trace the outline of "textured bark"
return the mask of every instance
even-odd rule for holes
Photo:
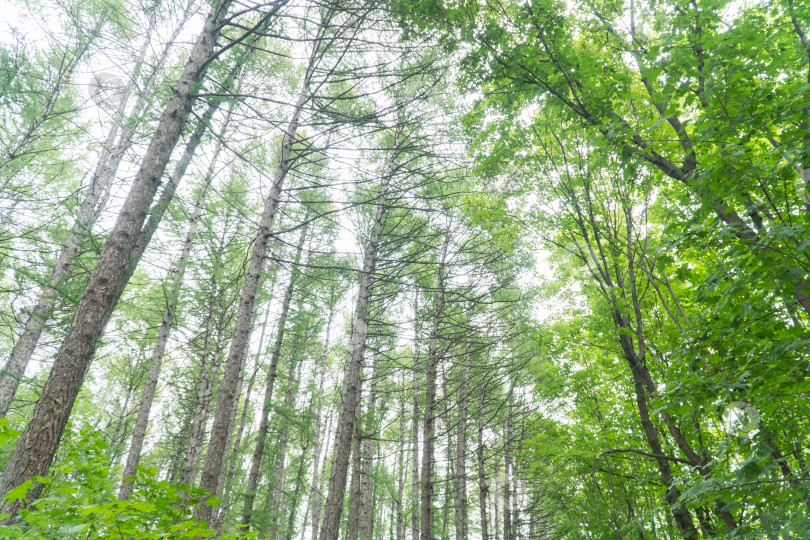
[[[508,464],[511,475],[511,481],[509,485],[511,489],[510,499],[511,503],[511,510],[510,514],[511,524],[511,539],[514,540],[519,537],[519,520],[517,495],[517,474],[515,470],[514,451],[514,443],[515,437],[513,420],[514,416],[513,400],[510,397],[508,405],[507,428],[506,455],[506,460]]]
[[[493,495],[494,505],[494,532],[495,540],[499,540],[500,522],[500,517],[499,510],[500,506],[499,493],[499,477],[497,471],[494,478],[494,491]]]
[[[218,157],[222,147],[221,142],[215,149],[190,221],[179,259],[172,273],[170,289],[166,307],[151,358],[149,369],[143,390],[137,418],[135,424],[126,463],[122,475],[123,479],[119,489],[118,499],[128,501],[135,483],[125,479],[136,475],[142,449],[146,434],[149,418],[163,359],[171,330],[175,320],[177,306],[188,261],[205,202],[205,198],[213,178]],[[227,118],[219,135],[225,131],[228,123]]]
[[[260,366],[260,358],[263,354],[264,350],[264,342],[270,311],[269,306],[263,319],[257,351],[255,358],[255,366],[250,378],[248,384],[239,424],[231,451],[231,458],[225,482],[226,485],[231,486],[235,475],[237,464],[239,460],[239,452],[247,423],[247,417],[254,385]],[[268,297],[273,298],[276,283],[273,281]]]
[[[282,499],[284,484],[284,475],[286,467],[286,457],[291,431],[291,426],[282,426],[280,435],[274,480],[271,491],[271,504],[270,508],[272,515],[269,536],[279,537],[278,524],[279,519],[284,513],[282,509]],[[283,401],[284,407],[289,410],[293,408],[297,394],[303,363],[298,358],[298,339],[296,339],[291,356],[290,376],[291,380],[287,384]]]
[[[437,378],[438,348],[438,335],[444,304],[444,263],[447,247],[446,241],[438,271],[438,281],[434,311],[425,372],[426,372],[425,399],[423,428],[424,436],[422,463],[421,490],[421,511],[420,534],[421,540],[433,540],[432,532],[434,517],[433,510],[434,488],[434,452],[436,435],[435,430],[436,415],[435,410]]]
[[[506,441],[504,453],[504,483],[503,487],[504,499],[504,513],[503,518],[504,522],[503,535],[504,540],[513,540],[514,536],[512,528],[511,495],[511,479],[510,454],[512,449],[511,436],[511,401],[507,417],[507,426]]]
[[[320,518],[320,500],[321,496],[320,489],[320,473],[319,468],[321,452],[323,445],[322,421],[323,397],[322,399],[324,379],[327,369],[328,352],[330,345],[330,339],[331,327],[334,315],[335,307],[333,303],[329,308],[329,314],[327,320],[326,333],[324,345],[321,358],[318,388],[318,403],[316,411],[316,422],[314,439],[315,445],[313,459],[313,470],[312,474],[311,487],[308,504],[311,509],[312,515],[312,540],[317,540],[318,525]],[[304,521],[306,524],[306,515]]]
[[[270,193],[266,199],[258,230],[255,236],[246,275],[241,294],[232,340],[221,383],[207,452],[200,483],[202,489],[214,493],[218,488],[220,474],[228,439],[232,429],[232,418],[238,398],[236,391],[250,339],[256,298],[267,252],[267,248],[277,210],[284,181],[295,160],[292,154],[292,148],[304,106],[309,94],[308,87],[311,70],[308,70],[290,121],[283,137],[279,162],[276,168]],[[198,508],[197,517],[204,521],[209,521],[212,511],[212,507],[204,505],[204,498]]]
[[[349,512],[347,522],[347,527],[346,540],[358,540],[359,536],[359,525],[361,506],[361,481],[362,469],[361,446],[362,438],[360,432],[360,427],[362,392],[362,379],[360,379],[359,387],[357,395],[357,403],[355,408],[354,429],[354,435],[352,441],[352,476],[350,488],[350,495]]]
[[[323,507],[325,503],[325,498],[322,489],[319,488],[317,498],[313,500],[312,540],[318,540],[320,531],[319,526]],[[334,410],[330,406],[328,418],[326,425],[326,438],[324,442],[324,447],[329,447],[330,439],[330,435],[332,432],[332,426],[334,418]],[[329,460],[330,456],[325,453],[320,469],[319,480],[319,486],[325,485],[327,464]]]
[[[486,475],[483,433],[484,427],[484,417],[486,393],[487,387],[486,374],[484,373],[482,380],[481,396],[480,397],[478,419],[478,443],[477,450],[478,472],[479,499],[481,530],[481,540],[488,540],[489,536],[488,527],[487,507],[488,495],[488,485]]]
[[[223,0],[209,14],[160,119],[115,226],[103,247],[98,261],[76,308],[74,316],[57,354],[52,370],[28,424],[9,460],[0,479],[0,495],[34,476],[47,474],[99,338],[134,268],[132,257],[150,206],[158,189],[163,174],[191,110],[195,88],[199,84],[214,53],[215,43],[231,0]],[[15,515],[24,502],[8,502],[5,509]],[[35,499],[41,490],[38,485],[29,496]]]
[[[272,400],[277,368],[280,357],[289,309],[293,293],[296,287],[298,271],[308,228],[305,224],[300,234],[294,258],[294,263],[290,270],[290,276],[282,302],[281,312],[279,317],[274,345],[267,376],[263,404],[260,412],[258,432],[246,486],[246,493],[242,521],[242,525],[249,525],[254,504],[256,491],[260,478],[260,468],[263,457],[268,428],[270,411],[272,407]]]
[[[465,364],[459,389],[458,416],[458,431],[456,439],[456,462],[454,480],[455,530],[457,540],[466,540],[468,533],[466,470],[467,432],[467,410],[468,388],[470,374],[471,352],[471,313],[468,312],[465,339]]]
[[[399,416],[401,420],[401,425],[400,436],[401,442],[397,454],[397,494],[395,510],[396,520],[396,540],[404,540],[405,532],[405,524],[403,510],[403,501],[405,482],[405,470],[406,426],[406,400],[404,394],[400,399],[400,407]],[[405,387],[405,375],[403,371],[401,383],[403,390]]]
[[[412,505],[411,521],[412,535],[412,540],[418,540],[420,529],[419,521],[420,517],[419,478],[419,456],[418,452],[419,432],[419,383],[418,379],[420,351],[420,328],[418,320],[418,304],[415,296],[414,305],[414,311],[416,320],[414,327],[414,364],[412,380],[412,456],[411,483]]]
[[[377,348],[373,355],[371,380],[368,395],[368,405],[366,413],[367,419],[365,430],[366,435],[363,439],[361,445],[361,459],[362,463],[360,481],[360,507],[358,531],[359,538],[365,540],[371,540],[373,533],[375,510],[373,506],[374,483],[373,478],[374,455],[376,451],[376,443],[374,439],[377,435],[376,414],[376,396],[378,388],[377,380],[379,373],[379,339],[377,339]]]
[[[334,445],[328,493],[319,540],[336,540],[339,533],[340,519],[343,507],[353,435],[355,431],[355,415],[360,387],[360,373],[368,329],[369,306],[376,267],[379,238],[388,208],[388,189],[394,170],[394,165],[398,152],[398,137],[392,154],[388,160],[387,169],[383,176],[380,192],[376,200],[376,214],[365,249],[356,305],[352,319],[352,329],[342,383],[340,407]]]
[[[442,523],[441,538],[450,538],[447,530],[449,526],[450,520],[448,516],[452,505],[452,500],[454,496],[454,487],[456,476],[456,471],[455,467],[456,461],[453,451],[455,446],[455,441],[453,437],[453,431],[449,426],[449,398],[450,394],[448,388],[449,377],[446,371],[443,377],[442,389],[442,402],[444,406],[440,416],[442,423],[442,430],[447,436],[447,443],[445,444],[446,460],[449,476],[445,478],[444,499],[442,506]]]

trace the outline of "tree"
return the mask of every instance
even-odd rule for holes
[[[45,475],[54,455],[97,341],[126,283],[130,254],[134,250],[147,214],[148,207],[157,191],[160,179],[191,109],[195,87],[199,83],[215,53],[215,42],[230,3],[226,2],[213,8],[186,64],[158,125],[115,228],[102,250],[99,260],[91,275],[59,352],[48,380],[32,416],[0,478],[0,493],[6,493],[35,475]],[[6,505],[10,511],[15,512],[20,508],[19,502]]]

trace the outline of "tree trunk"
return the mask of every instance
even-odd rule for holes
[[[257,352],[255,356],[255,366],[252,374],[249,380],[239,425],[236,434],[232,448],[230,462],[225,481],[225,486],[231,486],[239,459],[239,452],[247,423],[247,417],[250,406],[252,393],[255,381],[259,368],[259,360],[263,353],[264,339],[268,322],[270,311],[268,306],[261,328],[260,337]],[[275,286],[273,281],[268,297],[272,299]]]
[[[361,540],[371,540],[373,535],[374,517],[373,496],[374,492],[373,471],[374,462],[373,457],[376,451],[375,437],[377,436],[377,427],[375,418],[376,412],[376,395],[378,387],[377,381],[379,370],[379,339],[377,339],[377,350],[374,351],[372,365],[371,384],[369,385],[367,419],[364,437],[361,444],[362,462],[360,481],[361,498],[358,533]]]
[[[319,487],[316,498],[313,501],[312,540],[318,540],[320,531],[319,526],[325,499],[321,488]],[[334,417],[334,411],[330,406],[326,427],[326,436],[323,447],[328,447],[330,442],[330,435],[332,432],[332,424]],[[319,480],[318,485],[322,487],[325,483],[326,470],[329,456],[325,453],[322,465],[320,467]]]
[[[320,518],[320,473],[319,469],[320,459],[323,444],[322,437],[323,436],[321,427],[323,403],[323,388],[324,380],[327,369],[328,354],[330,343],[330,334],[335,308],[333,303],[329,308],[324,346],[321,358],[321,362],[318,387],[318,403],[316,411],[315,442],[311,487],[308,505],[311,509],[312,515],[312,540],[317,540],[318,525]]]
[[[282,141],[281,153],[270,193],[266,200],[256,236],[255,235],[248,268],[240,299],[233,337],[221,384],[205,462],[199,487],[209,492],[216,492],[228,437],[231,431],[234,405],[238,400],[236,393],[237,382],[241,373],[251,334],[255,302],[271,232],[276,215],[283,183],[295,160],[292,154],[292,145],[296,135],[304,104],[308,98],[308,86],[309,80],[305,78],[296,104]],[[201,504],[198,510],[198,518],[207,522],[211,515],[212,507]]]
[[[504,540],[514,540],[511,505],[511,477],[510,456],[512,449],[511,410],[511,397],[509,402],[507,416],[506,437],[504,453],[504,483],[503,487],[504,497],[504,527],[503,534]]]
[[[99,258],[76,308],[74,317],[59,349],[51,372],[29,422],[6,466],[0,479],[0,494],[4,494],[34,476],[47,474],[99,338],[133,270],[131,257],[169,159],[185,125],[194,100],[194,93],[213,57],[217,38],[232,0],[222,0],[210,13],[160,119],[139,170],[113,230],[103,247]],[[14,515],[26,504],[21,501],[5,503],[5,510]],[[28,495],[30,499],[36,498],[42,489],[40,484]]]
[[[456,462],[453,452],[455,444],[453,437],[453,431],[449,426],[449,392],[448,388],[449,376],[445,370],[442,383],[443,393],[442,401],[444,405],[443,410],[441,415],[443,427],[443,431],[447,434],[447,442],[445,446],[447,469],[447,475],[444,482],[444,502],[442,506],[442,525],[441,538],[449,538],[447,531],[450,521],[448,516],[452,505],[452,500],[455,495],[453,488],[455,484],[456,474],[455,466]],[[452,508],[456,512],[457,508]]]
[[[414,312],[415,316],[414,333],[414,363],[412,381],[412,396],[413,400],[412,409],[412,475],[411,479],[412,507],[411,523],[412,531],[412,540],[419,540],[420,525],[419,470],[419,457],[418,453],[419,443],[419,386],[418,382],[420,347],[419,346],[420,334],[417,298],[415,295],[414,300]]]
[[[359,525],[361,506],[361,481],[362,469],[361,446],[362,438],[360,432],[360,426],[362,399],[362,386],[363,380],[360,379],[359,388],[357,394],[357,404],[355,409],[354,430],[354,435],[352,441],[352,478],[350,488],[350,498],[346,540],[358,540],[359,536]]]
[[[132,491],[134,482],[125,479],[136,475],[149,418],[164,355],[172,325],[174,324],[176,310],[191,249],[202,213],[207,192],[212,181],[218,157],[222,147],[220,141],[214,152],[186,234],[181,254],[173,273],[167,304],[152,355],[137,417],[133,432],[126,464],[123,471],[123,478],[118,495],[118,500],[128,500]],[[230,117],[229,113],[221,129],[220,137],[224,133]]]
[[[199,458],[202,453],[207,417],[213,398],[213,388],[216,362],[212,359],[212,347],[214,316],[214,297],[212,296],[209,301],[206,317],[203,348],[200,363],[196,395],[190,426],[191,431],[186,445],[180,479],[180,484],[184,485],[193,486],[196,479]]]
[[[500,522],[499,509],[500,505],[499,494],[499,485],[497,469],[494,478],[494,491],[493,495],[494,505],[494,530],[495,540],[499,540]]]
[[[404,393],[400,398],[400,409],[399,416],[401,420],[401,425],[400,436],[401,442],[397,454],[397,473],[398,477],[397,486],[397,494],[395,511],[396,513],[396,540],[404,540],[405,532],[405,526],[403,510],[403,500],[405,484],[405,469],[406,425],[406,399]],[[405,373],[404,370],[401,383],[403,393],[405,388]]]
[[[271,522],[271,530],[267,532],[272,537],[279,537],[278,525],[279,519],[283,514],[282,507],[282,499],[284,484],[284,476],[286,465],[286,457],[292,426],[282,426],[278,450],[278,455],[274,480],[271,491],[272,501],[270,509],[272,513]],[[290,379],[287,385],[283,401],[284,407],[288,410],[292,410],[297,396],[298,382],[301,378],[301,369],[303,362],[298,359],[298,340],[296,337],[291,356],[291,362],[289,375]]]
[[[394,165],[399,149],[399,134],[397,136],[392,154],[389,158],[379,194],[376,200],[376,214],[366,246],[360,280],[357,301],[352,320],[352,329],[344,371],[341,392],[341,400],[332,458],[332,464],[328,492],[320,535],[320,540],[336,540],[339,533],[340,518],[343,508],[352,441],[355,430],[355,415],[360,387],[360,371],[365,350],[369,319],[369,310],[380,235],[388,208],[388,188],[394,172]]]
[[[290,270],[290,277],[282,303],[273,350],[266,380],[264,399],[259,421],[258,433],[246,486],[246,493],[242,521],[243,525],[249,526],[257,488],[260,477],[260,468],[263,456],[268,427],[270,410],[272,406],[272,399],[277,367],[281,352],[289,308],[296,285],[301,257],[306,239],[308,226],[306,224],[302,227],[294,258],[294,263]],[[309,214],[307,213],[305,224],[308,219]]]
[[[470,373],[471,351],[471,312],[468,311],[465,339],[465,360],[464,371],[459,390],[459,411],[456,458],[454,483],[455,528],[457,540],[467,540],[468,533],[466,471],[467,433],[467,412],[468,384]]]
[[[478,417],[478,445],[477,449],[478,469],[479,498],[481,529],[481,540],[488,540],[489,536],[488,529],[487,506],[488,498],[488,485],[486,477],[483,434],[484,426],[484,415],[487,384],[485,371],[482,376],[482,384]]]
[[[421,540],[433,540],[432,531],[434,517],[433,513],[434,483],[433,470],[435,439],[435,424],[436,418],[435,411],[438,352],[438,332],[444,306],[444,266],[449,236],[448,230],[438,271],[438,282],[426,368],[425,402],[423,427],[424,437],[422,463],[421,492],[421,527],[420,536]]]

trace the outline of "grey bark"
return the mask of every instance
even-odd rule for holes
[[[449,405],[448,376],[446,370],[443,375],[442,394],[443,409],[441,414],[442,428],[447,435],[447,442],[445,446],[446,456],[446,461],[449,475],[445,479],[444,499],[442,507],[442,525],[441,538],[449,538],[447,531],[450,521],[448,516],[451,506],[451,500],[455,494],[454,486],[456,477],[455,458],[453,451],[455,444],[453,437],[453,431],[449,426]]]
[[[258,432],[246,486],[246,493],[242,521],[243,526],[250,524],[257,487],[260,479],[260,468],[263,457],[268,428],[270,411],[272,407],[272,400],[277,368],[280,357],[289,309],[293,293],[296,287],[298,271],[308,228],[305,223],[300,233],[293,264],[290,270],[290,277],[287,285],[282,303],[273,350],[266,380],[263,404],[260,412]]]
[[[327,369],[328,354],[330,343],[330,334],[335,308],[334,304],[329,307],[329,313],[327,321],[326,334],[321,360],[321,370],[319,375],[318,392],[319,399],[316,412],[315,441],[315,446],[313,460],[313,469],[309,502],[312,514],[312,540],[317,540],[318,526],[320,518],[320,510],[321,506],[320,501],[321,496],[320,489],[320,473],[319,466],[321,453],[323,444],[322,437],[322,417],[323,401],[322,396],[324,380]]]
[[[405,482],[405,471],[406,425],[405,421],[406,417],[406,400],[404,394],[400,399],[400,409],[399,416],[401,420],[401,428],[400,433],[401,443],[398,450],[397,463],[397,472],[398,476],[397,489],[397,494],[395,510],[396,522],[396,540],[404,540],[405,530],[405,525],[403,511],[403,501]],[[401,383],[404,392],[405,384],[405,375],[403,371],[402,381]]]
[[[459,391],[458,415],[459,413],[458,430],[456,441],[456,462],[454,480],[455,530],[457,540],[466,540],[468,533],[466,470],[467,432],[467,413],[468,383],[470,375],[471,351],[471,314],[468,310],[465,338],[465,364]]]
[[[334,445],[328,492],[320,535],[320,540],[336,540],[339,533],[340,518],[342,513],[352,441],[355,430],[355,415],[360,387],[360,373],[368,329],[369,306],[376,267],[380,235],[388,208],[388,189],[394,170],[394,163],[397,157],[399,139],[397,135],[394,151],[388,159],[387,169],[383,176],[380,192],[375,202],[377,207],[375,217],[365,249],[356,305],[352,319],[352,330],[348,350],[348,356],[344,369],[340,407]]]
[[[136,475],[148,424],[149,417],[156,390],[163,359],[171,330],[175,320],[177,306],[192,246],[205,203],[205,198],[213,177],[218,157],[222,147],[221,142],[215,149],[188,227],[181,254],[173,271],[166,307],[151,358],[147,378],[145,382],[137,418],[134,427],[127,460],[122,474],[123,478],[118,495],[118,500],[128,500],[135,482],[125,480]],[[221,131],[224,132],[228,123],[229,114],[224,123]]]
[[[419,402],[419,386],[418,382],[420,347],[420,329],[418,313],[418,305],[417,298],[415,295],[414,302],[414,312],[415,316],[414,333],[414,364],[412,380],[412,446],[411,492],[412,498],[412,513],[411,518],[412,540],[418,540],[420,531],[419,522],[420,517],[419,478]]]
[[[495,540],[499,540],[500,522],[500,517],[499,510],[500,506],[499,493],[499,476],[497,470],[494,479],[494,491],[493,495],[494,503],[494,530]]]
[[[254,239],[248,267],[240,298],[233,336],[221,383],[207,452],[200,483],[201,488],[212,493],[217,491],[221,469],[228,438],[231,432],[233,412],[238,401],[237,384],[241,374],[252,330],[255,302],[267,252],[267,248],[277,210],[284,181],[295,160],[292,151],[292,147],[304,107],[309,95],[308,86],[312,71],[312,62],[310,62],[293,113],[282,140],[281,152],[270,192],[266,200],[257,232]],[[204,521],[209,521],[213,508],[202,503],[198,508],[197,517]]]
[[[376,420],[376,397],[378,386],[377,382],[379,371],[379,340],[377,340],[377,348],[373,355],[371,381],[368,394],[367,420],[365,430],[366,435],[361,442],[361,459],[362,463],[360,479],[360,508],[358,530],[359,539],[370,540],[373,534],[374,519],[373,495],[374,491],[373,472],[374,462],[373,458],[376,451],[376,444],[374,439],[377,431]]]
[[[272,496],[270,509],[272,513],[270,536],[279,537],[278,524],[279,518],[284,514],[282,507],[282,499],[284,484],[284,475],[286,467],[286,456],[290,438],[291,426],[282,426],[276,463],[275,475],[271,491]],[[297,394],[303,364],[298,357],[298,338],[296,337],[291,356],[290,379],[286,387],[283,403],[286,409],[292,410]]]
[[[513,540],[514,536],[512,528],[511,495],[511,479],[510,454],[512,450],[511,415],[511,402],[510,400],[507,416],[507,425],[506,442],[504,452],[504,483],[503,487],[504,499],[504,525],[503,534],[504,540]]]
[[[362,399],[362,385],[363,381],[361,377],[359,384],[360,386],[356,397],[357,401],[355,409],[354,428],[354,435],[352,441],[352,449],[351,453],[352,463],[352,478],[350,488],[350,499],[347,529],[346,540],[358,540],[359,536],[359,524],[361,505],[361,482],[362,468],[361,447],[362,437],[360,433],[360,427]]]
[[[260,337],[257,352],[255,356],[255,366],[252,374],[249,380],[239,425],[237,429],[236,436],[232,447],[231,458],[225,483],[228,486],[232,485],[232,482],[235,475],[237,464],[239,460],[239,452],[247,423],[247,417],[253,389],[260,365],[259,360],[263,353],[264,340],[270,312],[268,306],[261,328]],[[276,283],[273,281],[268,297],[273,298],[274,291]]]
[[[320,531],[319,526],[323,507],[325,503],[325,498],[323,495],[322,486],[325,485],[327,465],[330,456],[325,452],[322,465],[320,466],[319,483],[319,489],[317,493],[317,498],[313,500],[312,540],[318,540]],[[324,447],[328,448],[331,441],[330,435],[332,432],[332,426],[334,418],[334,410],[330,406],[326,427],[326,437],[324,443]]]
[[[57,354],[52,370],[28,423],[0,478],[0,494],[4,494],[34,476],[47,474],[99,338],[134,268],[133,255],[150,206],[158,189],[160,181],[192,107],[195,89],[204,76],[208,65],[214,55],[216,41],[231,0],[222,0],[209,14],[164,110],[115,226],[103,248],[78,304],[72,321]],[[17,501],[6,503],[6,510],[14,516],[25,503]],[[39,485],[28,495],[35,499],[41,490]]]
[[[425,401],[423,427],[424,436],[422,462],[421,491],[421,505],[420,540],[433,540],[432,532],[434,517],[433,509],[434,489],[434,452],[436,435],[435,430],[436,415],[435,410],[437,379],[438,347],[438,333],[445,301],[444,268],[447,246],[448,232],[442,253],[438,273],[438,281],[432,325],[425,370],[426,374]]]
[[[196,393],[190,426],[191,431],[186,444],[180,478],[180,484],[190,486],[194,484],[197,474],[198,461],[202,451],[204,437],[206,425],[206,417],[212,401],[215,367],[215,363],[212,359],[212,342],[214,330],[214,297],[209,300],[206,316],[203,347],[200,362]]]
[[[484,417],[486,393],[487,387],[486,375],[484,371],[482,379],[482,386],[479,405],[478,422],[478,444],[477,449],[478,471],[479,499],[481,530],[481,536],[482,540],[489,540],[487,509],[488,493],[489,488],[486,476],[483,433],[484,427]]]

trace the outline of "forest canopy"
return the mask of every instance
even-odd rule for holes
[[[52,539],[265,538],[293,540],[810,539],[810,3],[806,0],[384,0],[12,0],[4,4],[0,37],[0,538]]]

